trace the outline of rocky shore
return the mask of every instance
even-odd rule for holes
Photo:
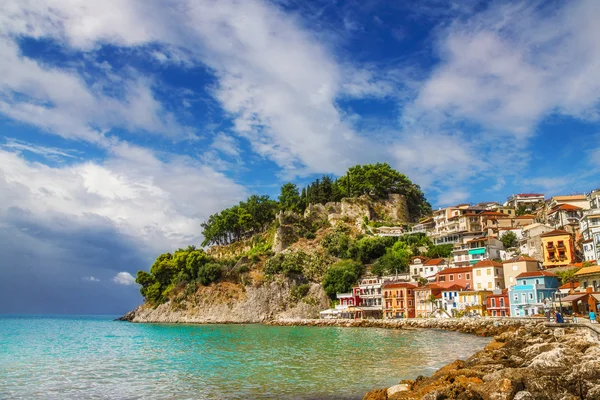
[[[366,394],[363,400],[392,400],[415,399],[434,400],[451,399],[504,400],[527,400],[542,399],[555,400],[600,399],[600,342],[596,331],[583,327],[549,327],[545,323],[509,322],[503,320],[493,329],[487,330],[479,325],[486,321],[457,323],[453,328],[449,325],[442,328],[469,332],[480,334],[498,332],[486,347],[465,361],[458,360],[442,368],[430,377],[419,376],[414,380],[404,381],[393,387],[375,390]],[[417,327],[428,327],[428,322],[418,322]],[[409,322],[398,328],[412,327],[416,325]]]

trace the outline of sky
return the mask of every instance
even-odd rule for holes
[[[386,162],[420,185],[434,208],[463,202],[504,201],[511,193],[540,192],[549,195],[588,192],[600,183],[600,21],[600,2],[594,0],[505,2],[428,0],[416,2],[306,0],[162,0],[5,0],[0,3],[0,277],[0,313],[75,314],[121,314],[143,302],[133,278],[137,270],[148,269],[158,254],[202,242],[200,223],[210,215],[255,193],[277,197],[280,185],[290,180],[301,186],[324,174],[339,175],[354,164]]]

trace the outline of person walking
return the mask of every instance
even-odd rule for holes
[[[588,315],[591,323],[593,324],[597,323],[597,320],[596,313],[592,310],[591,309]]]

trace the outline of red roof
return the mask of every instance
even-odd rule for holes
[[[499,294],[492,294],[487,297],[503,297],[508,296],[508,288],[507,290],[506,288],[501,290],[503,291]]]
[[[579,287],[579,282],[573,282],[571,283],[567,283],[559,287],[559,289],[569,289],[573,288],[574,289]]]
[[[482,260],[473,265],[473,268],[486,267],[502,267],[503,265],[502,263],[496,262],[492,260]]]
[[[383,288],[416,288],[417,286],[416,284],[405,282],[391,282],[389,283],[384,283]]]
[[[571,235],[570,233],[564,230],[557,229],[540,235],[540,237],[550,237],[552,236]]]
[[[554,213],[560,210],[573,211],[577,211],[582,210],[582,208],[568,204],[563,204],[556,206],[549,211],[549,215],[550,214]]]
[[[473,268],[474,267],[457,267],[455,268],[449,268],[444,270],[437,273],[439,275],[444,275],[454,273],[468,272],[472,272]]]
[[[535,259],[527,256],[520,256],[515,258],[513,258],[502,262],[504,263],[502,264],[519,262],[526,261],[533,262],[537,262],[539,261]]]
[[[451,291],[449,290],[456,291],[461,291],[465,289],[465,287],[461,285],[455,284],[451,284],[453,285],[448,286],[443,289],[443,291]]]
[[[445,262],[445,259],[441,258],[435,258],[437,259],[432,259],[425,262],[423,265],[429,265],[427,266],[434,265],[439,265]]]
[[[504,217],[508,218],[509,216],[506,214],[499,212],[487,211],[485,211],[478,215],[487,216],[493,216]]]
[[[535,218],[535,215],[529,214],[524,214],[526,215],[517,216],[516,219],[530,219]]]
[[[553,273],[546,271],[534,271],[530,272],[524,272],[516,276],[518,277],[515,278],[522,278],[531,277],[542,276],[557,277],[557,275]]]

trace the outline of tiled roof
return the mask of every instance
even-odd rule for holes
[[[391,282],[389,283],[384,283],[383,287],[384,289],[391,288],[416,288],[417,286],[416,284],[407,282]]]
[[[559,287],[559,289],[569,289],[573,288],[574,289],[579,287],[579,282],[569,282],[571,283],[567,283]]]
[[[568,232],[563,230],[557,229],[540,235],[540,237],[551,237],[551,236],[572,235]]]
[[[567,267],[578,268],[583,268],[584,266],[584,262],[576,262],[578,263],[573,263],[568,265]],[[595,259],[591,261],[587,261],[589,267],[594,266],[597,264]]]
[[[432,259],[425,262],[423,265],[431,266],[432,265],[439,265],[445,262],[445,259],[441,258],[435,258],[437,259]]]
[[[600,273],[600,266],[592,266],[588,267],[585,267],[581,269],[576,273],[575,272],[575,276],[578,276],[590,274]]]
[[[551,209],[548,214],[551,214],[561,210],[570,211],[577,211],[582,210],[582,208],[568,204],[562,204],[557,206],[556,206]]]
[[[445,287],[444,287],[443,291],[461,291],[465,289],[465,287],[461,285],[456,284],[452,284],[452,285]]]
[[[518,256],[520,257],[515,257],[505,261],[503,261],[503,264],[510,263],[520,262],[524,261],[537,262],[539,261],[535,259],[528,256]]]
[[[502,263],[496,262],[492,260],[482,260],[473,265],[473,268],[488,267],[502,267],[503,265]]]
[[[557,275],[553,273],[546,271],[534,271],[530,272],[524,272],[516,276],[518,277],[515,278],[520,278],[533,277],[542,276],[557,277]]]
[[[517,216],[516,219],[530,219],[535,218],[535,215],[529,214],[523,214],[525,215]]]
[[[444,270],[437,273],[439,275],[444,275],[454,273],[468,272],[472,272],[473,267],[458,267],[454,268],[449,268]]]
[[[505,217],[509,217],[508,215],[501,212],[487,211],[485,211],[480,214],[480,215],[487,216],[492,216]]]

